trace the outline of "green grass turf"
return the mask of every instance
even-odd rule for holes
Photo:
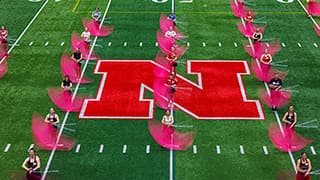
[[[63,1],[59,2],[50,1],[39,17],[34,23],[13,52],[13,56],[9,61],[9,71],[5,78],[0,80],[1,97],[0,130],[0,148],[9,143],[14,144],[8,153],[1,152],[0,179],[7,179],[10,174],[20,169],[20,165],[26,155],[26,148],[33,142],[30,129],[32,112],[36,111],[44,115],[53,104],[48,97],[45,88],[49,86],[58,86],[61,78],[59,64],[60,57],[63,51],[70,51],[70,36],[73,31],[82,32],[81,17],[90,17],[91,10],[98,6],[102,11],[108,2],[95,0],[81,0],[76,13],[71,13],[76,1]],[[67,128],[76,128],[76,133],[64,132],[76,138],[81,147],[81,152],[56,152],[50,169],[61,171],[57,174],[49,174],[56,179],[169,179],[169,152],[159,147],[149,135],[146,121],[129,121],[77,120],[77,114],[73,113],[69,116],[68,123],[78,123]],[[273,147],[268,137],[268,123],[275,120],[271,110],[264,105],[267,121],[197,121],[179,111],[175,112],[176,120],[185,124],[194,125],[197,132],[195,143],[198,148],[198,154],[194,155],[191,149],[185,152],[175,152],[175,179],[273,179],[282,171],[294,171],[287,153],[281,153]],[[282,4],[275,1],[255,1],[257,5],[258,17],[265,16],[268,23],[265,38],[277,37],[287,45],[274,57],[274,61],[288,59],[289,73],[284,86],[300,85],[299,92],[293,95],[292,102],[295,106],[299,117],[298,121],[302,122],[319,117],[318,107],[320,98],[318,94],[319,89],[318,64],[319,50],[313,47],[313,42],[320,42],[313,29],[311,21],[306,18],[297,2],[290,4]],[[198,0],[190,4],[175,3],[178,20],[178,27],[189,36],[187,40],[191,45],[184,58],[210,60],[239,60],[250,59],[242,47],[242,43],[247,41],[238,31],[235,24],[239,20],[232,15],[228,1],[210,1]],[[115,29],[110,37],[102,38],[96,43],[104,47],[96,47],[95,51],[104,59],[153,59],[158,49],[154,45],[160,12],[170,12],[170,2],[161,4],[154,3],[149,0],[137,1],[113,0],[107,17],[111,17]],[[35,3],[12,1],[20,7],[30,6],[30,14],[23,12],[23,16],[15,16],[21,23],[11,20],[5,20],[11,34],[19,34],[41,4]],[[243,77],[250,100],[258,98],[258,89],[264,86],[252,76]],[[93,84],[80,86],[79,94],[91,93],[94,97],[100,77],[92,74],[93,67],[91,63],[86,71],[88,76],[95,80]],[[314,139],[313,147],[320,150],[318,129],[301,129],[297,128],[297,132]],[[48,159],[49,151],[40,151],[43,170]],[[311,155],[309,148],[306,148],[315,168],[319,167],[319,157]],[[129,146],[127,154],[122,155],[122,147],[125,143]],[[263,144],[267,146],[270,154],[264,156],[262,148]],[[146,144],[151,144],[151,153],[147,155],[145,149]],[[245,154],[240,156],[239,149],[240,144],[244,146]],[[221,154],[217,155],[215,149],[216,144],[221,146]],[[163,110],[157,109],[156,120],[162,116]],[[100,144],[105,144],[104,153],[98,153]],[[1,11],[1,16],[7,17],[12,12]],[[179,65],[179,73],[185,75],[185,68]],[[64,113],[57,109],[62,121]],[[27,46],[32,40],[35,44],[31,47]],[[21,7],[11,11],[19,13]],[[128,47],[123,47],[123,42],[128,42]],[[303,47],[299,49],[297,42],[301,43]],[[281,115],[285,112],[285,108],[279,111]],[[112,47],[107,46],[107,42],[112,42]],[[237,48],[233,46],[234,41],[238,44]],[[206,43],[207,47],[202,47],[202,42]],[[61,47],[59,44],[64,41],[65,45]],[[43,46],[49,40],[49,46]],[[143,41],[143,47],[137,46]],[[217,46],[220,41],[223,47]],[[293,155],[298,158],[299,152]]]

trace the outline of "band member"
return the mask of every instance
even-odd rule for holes
[[[172,25],[171,27],[170,25],[169,29],[165,34],[166,37],[175,39],[177,34],[176,33],[173,29]]]
[[[261,33],[259,28],[258,27],[254,33],[253,32],[252,38],[254,41],[255,42],[260,42],[261,41],[263,37],[262,33]]]
[[[297,160],[297,169],[296,180],[308,180],[312,179],[310,177],[310,172],[312,168],[311,162],[307,157],[306,152],[302,152],[301,154],[301,158]]]
[[[293,105],[290,105],[288,109],[288,112],[285,113],[282,119],[282,121],[287,125],[285,126],[292,128],[290,129],[294,129],[295,126],[297,121],[297,116],[295,111],[294,113],[294,109]]]
[[[83,53],[81,53],[79,48],[77,48],[75,52],[74,51],[71,57],[71,59],[77,63],[78,64],[77,73],[78,76],[76,77],[80,77],[81,71],[81,60],[83,59],[82,54]]]
[[[174,93],[175,93],[176,89],[175,90],[177,83],[178,79],[177,81],[176,76],[174,73],[171,73],[168,80],[167,81],[167,85],[171,88],[171,92]]]
[[[244,17],[245,22],[248,23],[252,23],[254,19],[254,17],[251,12],[252,11],[248,11],[247,15]]]
[[[101,21],[101,13],[98,7],[96,7],[95,11],[92,12],[92,19],[97,22],[100,23]]]
[[[282,81],[279,77],[279,75],[277,72],[274,77],[274,78],[271,79],[269,83],[269,88],[271,89],[270,93],[271,99],[277,98],[278,95],[282,87]],[[277,108],[276,106],[272,106],[272,110],[274,111],[278,109]]]
[[[174,46],[172,46],[171,51],[172,52],[170,52],[166,55],[166,59],[171,63],[172,67],[170,70],[170,74],[176,74],[177,61],[176,63],[176,61],[178,57],[178,54],[177,54]]]
[[[65,90],[66,91],[70,92],[71,93],[72,84],[71,80],[70,80],[68,75],[66,75],[65,74],[64,79],[61,84],[61,88]]]
[[[22,168],[26,170],[26,179],[29,180],[40,180],[41,178],[40,171],[39,173],[40,167],[40,159],[39,157],[35,155],[35,151],[32,147],[29,151],[29,157],[25,159],[22,165]]]
[[[7,52],[8,50],[8,31],[5,26],[1,26],[0,33],[0,44],[3,44],[4,46],[5,51]]]
[[[90,39],[91,33],[89,32],[87,27],[85,27],[85,31],[83,32],[82,32],[81,37],[89,46],[91,41]]]
[[[50,108],[50,113],[48,114],[47,115],[44,121],[47,123],[50,123],[53,127],[57,129],[57,126],[60,121],[59,118],[59,116],[55,113],[54,108]]]
[[[169,110],[167,110],[165,115],[162,117],[162,121],[161,121],[163,125],[165,125],[169,127],[171,127],[173,125],[174,121],[174,117],[171,115]]]
[[[176,15],[173,13],[169,15],[168,18],[168,19],[172,21],[175,26],[176,26],[176,21],[175,23],[176,19]]]

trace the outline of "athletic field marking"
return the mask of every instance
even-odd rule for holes
[[[149,154],[150,152],[150,145],[146,145],[146,154]]]
[[[43,0],[41,0],[28,0],[31,2],[39,2]]]
[[[244,149],[242,145],[239,146],[240,150],[240,154],[245,154]]]
[[[286,47],[285,43],[281,42],[283,43],[281,43],[282,47]]]
[[[79,5],[80,1],[80,0],[77,0],[77,1],[75,5],[72,10],[73,14],[77,9]]]
[[[32,148],[34,148],[35,144],[30,144],[30,146],[29,146],[27,151],[30,152],[28,151]]]
[[[318,47],[317,43],[312,44],[314,45],[314,47],[318,48]]]
[[[127,145],[123,145],[123,149],[122,153],[125,154],[127,150]]]
[[[64,117],[56,142],[54,147],[51,152],[48,160],[42,177],[41,176],[41,180],[45,180],[46,176],[48,172],[52,161],[59,142],[65,125],[67,120],[70,113],[71,112],[67,111]],[[85,63],[83,68],[79,79],[82,80],[89,61],[84,61],[87,63]],[[102,21],[103,22],[106,16],[110,6],[112,0],[109,0],[109,1],[105,10],[105,12],[103,16]],[[94,40],[88,56],[90,57],[92,54],[94,46],[97,40],[98,36],[96,36]],[[81,83],[77,83],[72,99],[72,101],[73,101],[78,91],[80,84]],[[101,22],[100,27],[101,28],[103,24]]]
[[[219,144],[218,146],[217,144],[216,149],[217,154],[221,154],[221,150]]]
[[[206,47],[206,43],[204,42],[202,42],[203,47]]]
[[[11,146],[11,144],[7,144],[4,150],[5,153],[8,152]]]
[[[303,46],[299,43],[297,43],[298,47],[301,48]]]
[[[26,32],[30,27],[35,20],[39,15],[44,8],[47,4],[49,1],[50,0],[46,0],[38,11],[35,15],[31,20],[24,30],[23,31],[18,38],[11,47],[8,51],[7,53],[10,54],[11,52],[15,47]],[[7,57],[3,57],[0,61],[0,64],[2,64],[2,63],[6,58]]]
[[[234,43],[234,46],[237,47],[238,47],[238,45],[235,41]]]
[[[158,42],[155,42],[155,46],[158,47]]]
[[[139,45],[139,47],[142,47],[143,46],[143,42],[140,42]]]
[[[183,15],[188,14],[196,14],[215,15],[233,15],[233,13],[232,12],[222,11],[178,11],[180,12],[175,12],[175,14],[179,14]],[[110,11],[110,13],[115,14],[158,14],[156,15],[163,13],[163,11]],[[282,12],[276,11],[278,12],[270,11],[264,11],[259,12],[260,16],[262,14],[281,15],[304,15],[304,13],[303,12],[287,11]],[[80,10],[75,13],[80,14],[87,14],[93,12],[91,11],[80,11]]]
[[[268,152],[268,150],[266,146],[263,146],[263,150],[265,155],[266,155],[270,154]]]
[[[310,149],[313,155],[316,155],[317,154],[314,147],[312,146],[310,146]]]
[[[49,42],[48,40],[44,45],[44,46],[48,46]]]
[[[78,153],[79,153],[81,146],[81,144],[77,144],[75,152]]]
[[[180,0],[180,3],[192,3],[194,1],[192,0]]]
[[[60,46],[63,46],[65,43],[66,42],[61,42]]]
[[[193,154],[197,154],[197,146],[195,145],[193,145]]]
[[[102,153],[104,149],[104,145],[102,144],[101,144],[99,149],[99,153]]]
[[[123,46],[126,47],[127,46],[127,42],[124,42]]]
[[[274,111],[274,114],[276,117],[278,124],[279,127],[283,136],[284,136],[283,126],[282,125],[277,111]],[[297,172],[295,160],[291,151],[288,151],[288,154],[290,158],[292,165],[295,171],[296,174]],[[266,89],[268,94],[270,95],[270,90],[268,85],[265,81],[264,84],[264,85]],[[253,51],[254,53],[254,48],[252,42],[250,38],[248,38],[248,40]],[[242,25],[245,27],[245,26],[244,22],[245,23],[243,18],[241,18]],[[233,1],[237,4],[238,3],[237,0],[235,0]],[[257,62],[260,60],[256,59]]]
[[[33,41],[32,40],[29,44],[29,46],[32,46],[33,45]]]
[[[112,44],[112,42],[109,42],[108,44],[109,48]]]
[[[222,45],[220,41],[218,44],[219,47],[222,47]]]
[[[187,46],[190,47],[190,43],[188,42],[187,41]]]

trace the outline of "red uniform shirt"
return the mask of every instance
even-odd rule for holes
[[[267,64],[270,64],[271,62],[271,55],[269,54],[263,54],[261,60],[262,61]]]

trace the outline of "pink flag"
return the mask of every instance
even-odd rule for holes
[[[0,61],[3,57],[4,58],[8,57],[8,51],[7,44],[3,43],[0,43]]]
[[[175,27],[174,23],[172,22],[174,21],[169,20],[166,15],[162,14],[161,13],[159,22],[161,30],[163,33],[164,33],[168,31],[169,29],[169,27]]]
[[[149,121],[148,124],[149,131],[154,140],[160,145],[165,148],[175,150],[186,150],[192,145],[194,138],[194,133],[186,132],[180,132],[176,131],[173,127],[169,127],[164,125],[157,121]]]
[[[92,60],[96,60],[100,58],[92,51],[92,52],[89,59],[90,47],[90,45],[85,42],[77,33],[72,33],[71,44],[71,46],[74,53],[78,47],[83,57],[83,59]]]
[[[0,65],[0,78],[4,77],[4,76],[6,73],[8,69],[7,63],[5,59]]]
[[[232,11],[236,17],[243,18],[248,14],[248,11],[252,12],[253,17],[254,15],[253,11],[248,9],[249,8],[245,7],[244,3],[240,2],[236,0],[237,1],[233,0],[230,0],[230,4]]]
[[[263,89],[260,93],[261,98],[263,99],[267,106],[268,105],[270,107],[281,107],[287,105],[291,97],[292,93],[290,91],[278,90],[270,90],[270,95],[264,90]]]
[[[312,140],[307,139],[298,134],[294,132],[294,129],[287,126],[283,128],[283,134],[277,124],[273,123],[272,122],[269,126],[269,135],[270,139],[275,146],[275,147],[281,151],[286,152],[290,151],[293,152],[298,151],[302,149],[306,146],[312,142]]]
[[[264,33],[265,29],[265,26],[261,26],[257,27],[251,23],[249,22],[243,24],[242,22],[239,22],[237,23],[238,29],[245,37],[250,38],[251,38],[254,33],[255,31],[256,33],[256,29],[259,28],[260,32],[263,33]]]
[[[272,55],[276,54],[281,48],[280,42],[270,42],[268,43],[254,42],[253,45],[254,52],[252,49],[252,48],[249,43],[244,43],[244,47],[247,53],[252,57],[260,59],[260,58],[264,52],[265,49],[268,49],[268,53]]]
[[[170,61],[166,59],[166,55],[160,52],[158,52],[155,58],[155,62],[167,69],[170,70],[172,67],[172,63],[170,62],[168,62]]]
[[[52,150],[56,144],[58,133],[57,129],[56,129],[49,123],[44,122],[44,118],[42,117],[37,113],[33,113],[32,122],[32,131],[34,139],[35,142],[40,149],[48,150]],[[63,135],[62,135],[57,145],[57,150],[65,150],[70,151],[74,145],[75,144],[75,140],[74,140]]]
[[[314,25],[314,28],[318,36],[320,36],[320,28],[318,24],[318,26]]]
[[[87,19],[83,19],[82,22],[84,27],[87,27],[89,32],[92,34],[90,35],[97,36],[106,36],[110,35],[113,31],[113,27],[101,26],[101,28],[100,29],[100,25],[99,23],[95,21],[90,19],[91,20]]]
[[[61,58],[61,71],[63,76],[68,75],[69,75],[70,80],[75,83],[84,83],[82,84],[90,83],[91,81],[90,79],[84,76],[83,77],[80,82],[79,82],[81,74],[81,69],[78,63],[77,63],[73,60],[72,59],[69,54],[63,53],[62,57]]]
[[[175,40],[173,38],[169,38],[164,35],[161,31],[157,31],[156,36],[157,36],[157,40],[159,48],[161,49],[163,53],[168,54],[170,51],[171,53],[171,49],[175,44]]]
[[[72,94],[68,91],[66,91],[60,88],[55,88],[49,87],[51,88],[47,88],[48,92],[48,94],[53,103],[61,109],[61,110],[66,111],[75,112],[79,112],[82,106],[83,100],[85,99],[84,97],[76,96],[72,102]]]
[[[273,78],[274,74],[274,72],[271,66],[269,65],[258,62],[257,61],[256,59],[252,59],[251,64],[252,64],[252,68],[254,73],[258,80],[259,79],[261,81],[268,82]]]
[[[318,2],[309,1],[306,8],[307,9],[309,14],[316,16],[320,16],[320,3]]]

